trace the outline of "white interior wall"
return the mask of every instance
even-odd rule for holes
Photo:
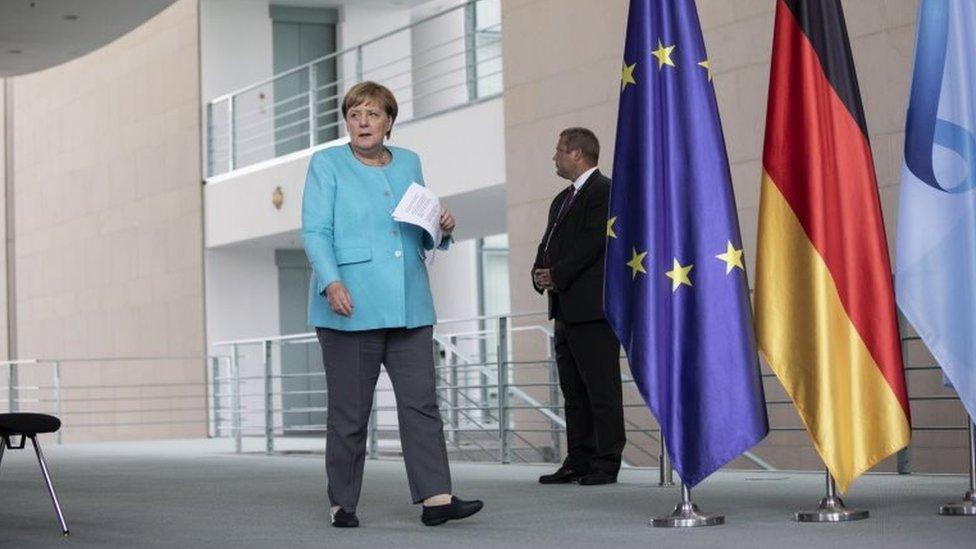
[[[205,101],[272,76],[273,64],[272,27],[269,11],[272,2],[268,0],[201,0],[202,97]],[[378,9],[374,6],[361,6],[353,2],[339,7],[340,19],[337,30],[337,42],[340,50],[356,45],[410,23],[411,9]],[[355,74],[354,57],[346,59],[348,74]],[[409,40],[400,44],[390,43],[392,49],[409,50]]]
[[[411,9],[378,9],[374,6],[364,6],[350,3],[340,7],[339,43],[341,49],[347,48],[377,37],[392,30],[408,25],[411,19]]]
[[[419,24],[412,29],[411,51],[417,66],[413,72],[414,82],[412,87],[414,112],[418,117],[467,102],[468,92],[466,84],[465,57],[466,45],[464,38],[465,22],[465,9],[459,8],[451,12]],[[413,12],[413,20],[418,21],[464,2],[460,0],[437,0],[415,8]]]
[[[209,342],[258,337],[279,334],[278,279],[273,249],[240,246],[207,250],[205,255],[206,281],[207,329]]]
[[[478,315],[477,269],[477,251],[476,240],[471,239],[454,243],[447,252],[440,251],[436,252],[434,263],[428,269],[436,313],[439,320],[468,318]]]
[[[206,251],[204,259],[205,273],[205,297],[208,355],[229,357],[231,349],[227,347],[214,347],[213,342],[277,335],[279,331],[278,290],[278,278],[273,249],[253,248],[240,246]],[[263,385],[260,379],[246,379],[241,382],[242,407],[251,412],[244,416],[245,425],[257,424],[261,418],[253,414],[263,409]],[[239,366],[242,377],[259,376],[264,374],[260,346],[241,346],[239,350]],[[221,359],[221,376],[229,376],[229,360]],[[225,416],[221,422],[225,430],[229,425],[229,419]],[[232,402],[223,398],[220,406],[229,406]],[[229,394],[230,389],[223,386],[218,391]],[[276,349],[273,359],[277,363],[280,358]]]
[[[411,48],[410,32],[402,32],[364,46],[362,50],[363,79],[378,81],[392,89],[398,100],[400,111],[398,117],[402,120],[412,117],[413,107],[409,99],[412,85],[412,65],[409,56]],[[412,10],[406,9],[379,10],[374,7],[360,6],[352,3],[343,6],[340,10],[339,40],[340,50],[359,45],[410,24]],[[346,90],[356,82],[357,66],[357,57],[354,51],[341,56],[339,60],[340,73],[345,79],[342,89]]]
[[[477,258],[478,250],[475,238],[454,243],[447,252],[437,252],[434,263],[428,269],[433,298],[439,323],[437,330],[439,335],[469,332],[479,329],[478,322],[449,322],[453,320],[473,318],[479,314]],[[457,346],[467,356],[474,356],[479,348],[477,340],[463,339],[458,341]]]
[[[201,0],[201,38],[202,98],[205,103],[215,97],[264,79],[272,75],[272,32],[268,0]]]
[[[213,99],[268,78],[273,74],[272,30],[268,0],[202,0],[200,28],[201,52],[201,80],[202,120],[208,125],[207,105]],[[271,83],[242,95],[235,100],[236,119],[244,128],[238,127],[237,139],[245,146],[238,146],[238,162],[242,163],[274,156],[270,140],[273,130],[273,96]],[[227,101],[215,104],[209,119],[214,129],[214,162],[223,163],[227,161],[229,118],[227,111]]]

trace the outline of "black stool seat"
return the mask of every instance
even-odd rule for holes
[[[0,436],[21,435],[32,435],[55,432],[60,429],[61,422],[57,417],[45,414],[35,413],[4,413],[0,415]]]
[[[24,412],[26,413],[6,413],[0,414],[0,462],[2,462],[5,449],[20,450],[24,448],[27,438],[32,442],[44,480],[56,512],[63,535],[69,535],[69,531],[62,512],[60,504],[49,475],[47,467],[37,436],[39,434],[56,432],[61,428],[61,422],[59,418],[46,414]],[[21,437],[17,445],[11,440],[15,437]]]

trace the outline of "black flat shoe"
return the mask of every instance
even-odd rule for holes
[[[560,467],[555,473],[539,476],[539,483],[544,484],[564,484],[574,482],[584,475],[573,469],[566,467]]]
[[[330,514],[332,526],[338,528],[354,528],[359,526],[359,520],[354,512],[349,512],[341,508],[333,514]]]
[[[444,523],[450,520],[457,520],[469,517],[480,511],[483,507],[483,502],[479,500],[465,501],[453,496],[450,503],[445,505],[433,506],[424,506],[421,518],[424,525],[431,526],[436,526]]]
[[[599,485],[617,483],[617,476],[601,471],[595,471],[579,477],[578,482],[581,485]]]

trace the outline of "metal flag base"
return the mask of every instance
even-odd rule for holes
[[[969,475],[970,489],[963,498],[963,501],[944,505],[940,507],[939,514],[946,516],[976,516],[976,432],[974,432],[974,424],[970,420],[969,425],[970,459],[970,470]]]
[[[963,501],[940,506],[939,514],[946,516],[976,516],[976,493],[971,491],[966,494]]]
[[[827,470],[827,495],[821,501],[819,506],[816,510],[795,512],[794,518],[796,522],[827,523],[855,521],[869,518],[869,510],[847,509],[840,497],[836,495],[836,483]]]
[[[652,527],[673,528],[683,528],[721,525],[725,523],[725,516],[705,514],[701,512],[697,506],[690,499],[690,489],[682,482],[682,501],[678,504],[670,515],[653,518],[650,523]]]
[[[795,513],[795,520],[799,522],[843,522],[861,520],[869,517],[869,511],[865,510],[851,509],[846,508],[841,498],[834,496],[823,498],[818,509],[810,511],[803,511]]]

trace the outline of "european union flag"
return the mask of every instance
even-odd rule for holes
[[[620,87],[619,111],[607,236],[605,307],[610,322],[626,351],[637,386],[661,426],[674,467],[689,488],[764,438],[768,424],[753,327],[743,253],[729,169],[709,65],[693,0],[631,0]]]
[[[976,3],[966,0],[924,0],[919,7],[915,61],[907,120],[900,196],[895,277],[897,302],[904,315],[917,331],[952,383],[971,418],[976,418],[976,243]]]

